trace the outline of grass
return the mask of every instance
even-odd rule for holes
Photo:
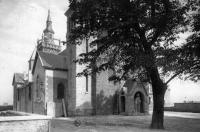
[[[115,116],[111,115],[113,116],[99,116],[81,117],[77,117],[73,119],[78,120],[82,121],[80,127],[79,127],[74,126],[73,122],[69,123],[64,120],[54,119],[52,122],[52,130],[56,132],[62,132],[62,130],[66,132],[66,130],[77,131],[89,131],[91,130],[95,132],[108,132],[106,131],[113,132],[111,131],[120,132],[150,132],[148,131],[157,132],[199,132],[200,128],[200,119],[193,119],[174,117],[165,117],[165,123],[164,121],[165,130],[154,130],[149,128],[149,126],[151,122],[151,117],[150,115],[146,116],[121,116],[119,115]]]

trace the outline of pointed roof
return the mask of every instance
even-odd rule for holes
[[[35,58],[36,53],[37,51],[37,47],[35,47],[30,57],[29,61],[36,59]]]
[[[50,9],[48,11],[47,21],[50,21],[51,22]]]
[[[14,73],[12,85],[14,85],[14,83],[22,83],[20,84],[24,83],[24,74],[22,73]]]
[[[45,33],[49,32],[54,34],[54,32],[52,28],[52,23],[50,14],[50,10],[48,10],[48,14],[46,22],[46,27],[44,31],[44,33]]]
[[[129,79],[128,81],[127,79],[123,86],[124,87],[131,88],[132,90],[132,88],[136,89],[138,87],[142,88],[144,91],[146,95],[148,95],[147,90],[146,88],[145,90],[145,86],[143,81],[142,83],[139,79]],[[133,84],[137,83],[136,84],[136,85]]]
[[[42,64],[42,67],[46,68],[44,69],[58,70],[65,71],[69,70],[67,68],[67,57],[66,57],[59,55],[52,54],[44,52],[37,51],[35,61],[34,59],[34,63],[32,73],[34,73],[35,68],[37,60],[37,59],[41,59],[40,60]]]

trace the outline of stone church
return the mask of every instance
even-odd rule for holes
[[[69,116],[92,115],[118,114],[129,115],[141,115],[148,114],[152,96],[150,84],[141,81],[137,78],[124,82],[118,83],[109,82],[108,79],[110,75],[110,71],[106,71],[90,76],[80,77],[76,77],[77,73],[81,72],[85,67],[73,62],[79,54],[88,51],[88,41],[83,40],[82,45],[73,45],[67,44],[65,49],[61,51],[61,41],[54,38],[54,32],[50,15],[50,11],[48,11],[48,15],[46,23],[46,27],[43,31],[43,34],[41,39],[37,41],[37,46],[28,61],[29,65],[28,72],[27,74],[17,73],[14,74],[12,83],[14,92],[13,97],[13,102],[14,110],[53,116],[54,117]],[[67,37],[70,32],[70,29],[73,24],[70,19],[71,12],[69,9],[65,14],[67,18]]]

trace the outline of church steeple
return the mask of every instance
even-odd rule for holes
[[[51,21],[50,13],[50,9],[49,8],[48,13],[47,21]]]
[[[46,22],[46,27],[44,31],[42,32],[47,33],[55,34],[54,33],[54,32],[52,28],[52,23],[50,14],[50,10],[48,10],[48,14]]]
[[[38,40],[37,50],[40,51],[51,53],[56,54],[59,52],[60,52],[61,48],[60,46],[60,42],[59,40],[54,38],[54,32],[52,28],[52,23],[50,14],[50,10],[48,10],[48,14],[46,22],[46,27],[43,31],[42,39],[40,40]],[[59,41],[59,45],[56,45],[54,40],[58,40]]]

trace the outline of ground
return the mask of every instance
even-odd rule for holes
[[[165,124],[165,130],[155,130],[149,129],[149,125],[151,121],[151,115],[143,116],[124,116],[120,115],[104,116],[80,117],[74,118],[56,118],[52,120],[51,125],[51,132],[150,132],[155,132],[153,131],[160,132],[199,132],[200,128],[200,113],[192,113],[172,112],[165,112],[165,121],[164,126]],[[77,120],[81,122],[81,125],[77,128],[74,124],[74,120]]]

